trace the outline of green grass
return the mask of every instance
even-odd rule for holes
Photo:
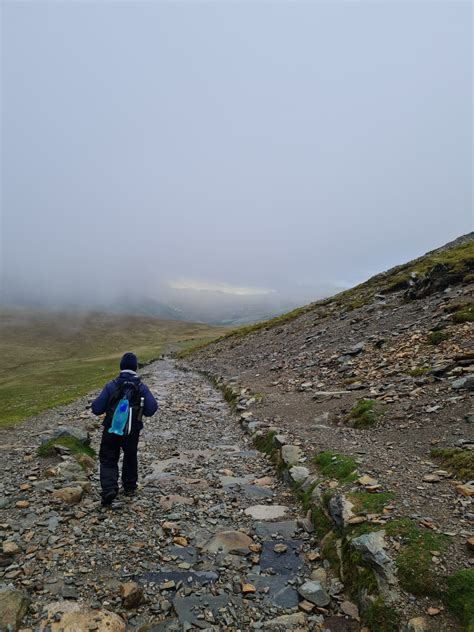
[[[412,377],[420,377],[426,374],[430,369],[430,367],[426,366],[420,366],[410,370],[406,373]]]
[[[460,309],[453,314],[453,318],[455,322],[460,323],[470,322],[474,322],[474,302],[471,302]]]
[[[36,453],[41,457],[45,457],[52,456],[56,454],[54,447],[57,446],[61,446],[69,449],[72,454],[75,455],[85,454],[92,457],[95,457],[95,451],[89,446],[82,443],[75,438],[69,436],[65,436],[50,440],[40,445]]]
[[[373,426],[380,418],[384,413],[385,409],[383,405],[374,400],[366,399],[361,399],[351,410],[347,420],[352,422],[353,427],[358,428],[367,428]]]
[[[438,345],[449,338],[449,335],[445,332],[438,330],[434,331],[431,331],[427,336],[427,340],[429,344],[434,345]]]
[[[398,632],[400,625],[399,615],[393,607],[386,604],[382,598],[378,596],[367,608],[363,615],[363,620],[370,628],[371,632]]]
[[[347,483],[355,481],[357,477],[356,471],[357,465],[356,461],[351,457],[327,451],[323,451],[314,457],[314,461],[320,471],[325,477],[335,479],[342,483]]]
[[[253,441],[257,449],[262,452],[266,454],[271,455],[275,451],[276,447],[274,443],[274,438],[277,432],[268,432],[260,436],[255,437]]]
[[[390,492],[380,492],[372,493],[364,491],[357,491],[350,494],[348,498],[354,505],[354,512],[358,514],[375,514],[382,513],[384,507],[389,504],[394,497],[394,494]]]
[[[442,592],[440,580],[435,574],[431,550],[442,551],[446,548],[448,538],[433,532],[419,526],[413,521],[409,519],[400,519],[388,522],[385,528],[387,534],[399,540],[402,545],[396,559],[396,563],[398,571],[398,577],[401,587],[408,592],[417,596],[439,596]]]
[[[445,599],[446,606],[457,616],[465,627],[466,632],[474,632],[474,570],[463,569],[456,572],[447,578],[447,591]]]
[[[119,359],[124,351],[133,350],[141,362],[146,363],[175,348],[184,348],[199,340],[215,338],[223,332],[225,328],[216,328],[205,325],[158,319],[149,317],[88,313],[12,310],[0,311],[0,354],[2,361],[0,368],[0,426],[10,426],[53,406],[67,403],[99,387],[117,373]]]
[[[439,460],[442,465],[462,480],[466,481],[474,479],[474,453],[470,451],[457,448],[438,448],[431,450],[431,456]]]
[[[331,521],[325,513],[321,507],[314,506],[311,511],[312,523],[319,540],[322,540],[331,530],[333,525]]]

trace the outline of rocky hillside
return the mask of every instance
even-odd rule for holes
[[[270,321],[236,331],[188,357],[186,362],[217,380],[260,446],[264,448],[309,508],[324,556],[361,609],[362,619],[374,630],[474,630],[474,511],[474,409],[471,398],[474,387],[474,355],[473,338],[474,236],[473,232],[418,259],[376,276],[355,288]],[[362,535],[369,539],[372,556],[355,549],[353,542]]]

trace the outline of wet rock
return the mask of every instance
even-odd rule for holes
[[[276,606],[282,608],[292,608],[297,607],[299,600],[297,591],[292,585],[288,583],[288,575],[263,575],[249,574],[247,578],[256,588],[258,592],[263,598],[263,602],[268,605]]]
[[[77,504],[81,501],[83,493],[83,489],[80,487],[66,487],[53,491],[52,496],[56,499],[62,501],[67,504],[73,505]]]
[[[298,593],[306,600],[320,607],[326,607],[330,602],[330,598],[328,594],[320,582],[313,580],[307,580],[303,585],[298,588]]]
[[[303,561],[298,550],[301,548],[301,542],[294,540],[279,541],[276,545],[273,541],[264,541],[260,558],[260,566],[262,571],[268,571],[268,569],[273,569],[273,571],[281,575],[295,574],[303,567]]]
[[[225,531],[218,533],[204,546],[204,550],[211,553],[215,553],[221,550],[226,554],[231,553],[246,554],[250,551],[249,546],[254,542],[251,538],[243,532],[230,530],[232,531]]]
[[[0,587],[0,631],[3,632],[11,631],[15,632],[20,629],[21,624],[28,610],[29,604],[29,599],[24,593],[16,589],[9,587]]]
[[[289,521],[265,523],[260,522],[256,523],[254,527],[256,535],[260,537],[267,537],[276,534],[285,538],[292,538],[295,534],[297,526],[297,522],[293,520]]]
[[[121,585],[120,592],[124,608],[128,609],[137,608],[143,601],[144,597],[143,590],[140,585],[135,582],[128,582]]]

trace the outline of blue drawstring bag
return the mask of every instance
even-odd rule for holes
[[[112,419],[112,423],[110,428],[108,432],[122,436],[124,434],[124,430],[129,420],[131,410],[129,400],[123,397],[119,402],[116,408]]]

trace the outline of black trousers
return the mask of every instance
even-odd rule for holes
[[[122,483],[125,490],[132,490],[136,488],[138,477],[138,466],[137,451],[140,429],[132,429],[131,435],[121,436],[109,432],[104,428],[99,452],[100,468],[100,479],[102,490],[102,495],[106,495],[112,492],[118,493],[119,468],[118,464],[120,456],[120,451],[123,450]]]

